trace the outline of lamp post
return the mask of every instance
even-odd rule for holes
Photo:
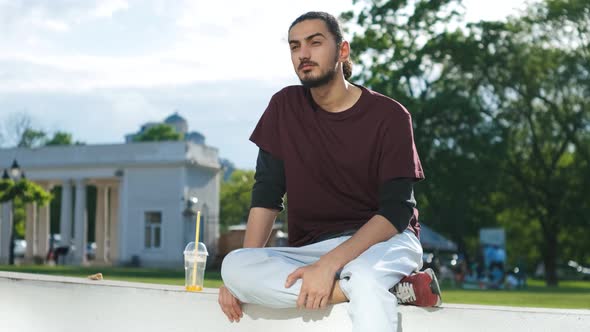
[[[25,178],[24,173],[21,169],[16,159],[14,159],[12,164],[9,169],[4,169],[2,180],[12,180],[16,182]],[[15,238],[14,223],[13,213],[10,213],[11,220],[6,220],[10,223],[9,230],[10,228],[9,258],[8,262],[10,266],[14,264],[14,242]],[[10,209],[13,210],[13,201],[10,204]]]

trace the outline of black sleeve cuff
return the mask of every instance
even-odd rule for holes
[[[262,207],[280,211],[284,210],[283,197],[286,191],[284,165],[283,161],[274,157],[264,150],[260,149],[258,154],[255,177],[255,182],[252,190],[251,207]]]
[[[380,207],[377,213],[378,214],[384,217],[396,228],[399,233],[403,232],[408,226],[412,217],[416,203],[413,192],[413,179],[403,178],[398,178],[386,182],[381,186],[379,195],[380,203]]]

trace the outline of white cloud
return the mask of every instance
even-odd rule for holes
[[[109,87],[146,87],[203,81],[244,79],[289,80],[293,75],[285,41],[288,24],[299,14],[311,8],[327,10],[337,14],[351,6],[342,0],[325,1],[320,5],[310,0],[301,1],[297,3],[259,0],[247,1],[167,1],[129,2],[120,0],[98,1],[35,1],[17,5],[0,0],[0,11],[11,17],[11,30],[35,21],[36,30],[26,33],[26,37],[4,43],[0,35],[0,74],[11,76],[14,80],[0,82],[0,91],[71,90],[84,90]],[[108,48],[109,44],[123,36],[108,31],[111,25],[131,31],[128,45],[119,44],[117,49]],[[91,37],[94,50],[81,51],[75,42],[81,40],[88,42]],[[120,55],[119,53],[133,53],[135,43],[140,43],[144,50],[139,54]],[[132,16],[121,18],[112,14],[123,11]],[[60,31],[64,37],[60,39],[46,33]],[[111,17],[109,22],[88,20],[101,17]],[[147,30],[154,20],[159,20],[156,29]],[[150,39],[162,41],[150,48]],[[74,24],[81,28],[73,29]]]
[[[92,11],[93,16],[98,17],[112,17],[114,13],[121,10],[125,10],[129,8],[129,3],[124,0],[101,0],[96,3],[96,5]]]
[[[0,0],[0,13],[5,26],[15,26],[19,27],[31,24],[36,27],[53,29],[57,26],[59,31],[65,31],[64,27],[87,20],[104,17],[112,17],[115,12],[128,9],[129,5],[127,1],[123,0],[85,0],[81,1],[61,0],[53,0],[49,1],[41,0],[30,0],[26,1],[20,0]]]

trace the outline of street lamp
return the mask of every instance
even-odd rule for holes
[[[14,181],[25,178],[24,173],[21,169],[16,159],[14,159],[12,164],[10,168],[8,169],[4,169],[2,177],[3,180],[8,180],[12,179]]]
[[[25,178],[24,174],[15,158],[9,170],[4,168],[2,179],[7,180],[12,179],[13,181],[17,181]],[[9,259],[9,264],[12,265],[14,264],[14,245],[15,237],[14,224],[12,219],[10,222],[11,223],[10,230],[10,236]],[[11,207],[12,210],[12,204]]]
[[[189,216],[195,215],[197,212],[198,208],[197,204],[199,199],[195,196],[189,195],[186,199],[186,204],[184,212],[183,210],[184,215]]]
[[[10,171],[11,177],[15,180],[19,178],[21,174],[21,170],[19,165],[15,158],[10,169]]]

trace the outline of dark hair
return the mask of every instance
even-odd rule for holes
[[[340,48],[343,41],[343,35],[342,30],[340,24],[336,18],[332,15],[325,12],[312,11],[304,14],[295,19],[292,23],[289,28],[289,33],[295,25],[304,21],[309,20],[318,19],[323,21],[326,25],[328,29],[335,39],[337,47]],[[343,72],[345,79],[349,79],[352,74],[352,63],[349,59],[343,63]]]

